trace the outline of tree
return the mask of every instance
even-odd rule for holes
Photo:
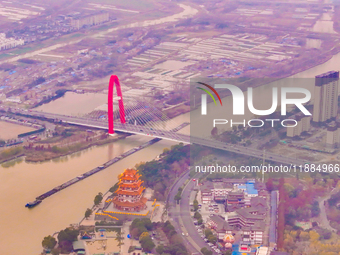
[[[54,255],[59,255],[60,253],[59,249],[55,248],[51,250],[51,254]]]
[[[181,194],[177,193],[174,198],[176,201],[178,205],[179,203],[179,202],[181,199]]]
[[[140,243],[142,239],[145,238],[146,238],[150,236],[148,232],[144,232],[140,235],[139,239]]]
[[[119,247],[125,243],[123,243],[124,237],[122,235],[121,231],[119,231],[116,236],[115,240],[118,241],[118,245]]]
[[[119,187],[118,182],[108,190],[113,193],[114,193],[113,196],[114,194],[115,196],[115,192],[118,188]]]
[[[87,209],[85,212],[85,218],[87,219],[91,216],[92,212],[92,210],[88,208]]]
[[[164,245],[162,244],[158,245],[156,248],[156,252],[160,254],[163,254],[164,250]]]
[[[194,218],[198,220],[202,218],[201,214],[197,211],[196,211],[194,215]]]
[[[42,240],[42,245],[45,249],[49,249],[50,250],[54,248],[57,243],[56,239],[53,237],[49,235],[49,236],[44,237],[43,242]]]
[[[208,249],[205,247],[204,246],[201,250],[201,253],[204,255],[212,255],[212,251]]]
[[[62,253],[71,252],[73,248],[72,243],[74,241],[76,241],[79,234],[79,230],[72,228],[67,228],[64,230],[60,231],[57,237],[58,239],[59,246],[61,249],[61,251]]]
[[[209,242],[213,243],[214,245],[217,241],[217,237],[213,235],[209,235],[207,238]]]
[[[95,196],[94,200],[94,204],[97,205],[99,205],[101,202],[103,198],[103,194],[100,192]]]
[[[204,233],[207,238],[209,236],[212,235],[212,231],[209,229],[205,229]]]
[[[194,211],[197,211],[198,209],[198,201],[196,199],[193,201],[193,205]]]
[[[311,215],[312,217],[316,217],[320,214],[320,210],[318,201],[314,201],[313,205],[312,203],[311,211]]]
[[[143,249],[143,251],[149,252],[153,251],[152,250],[155,246],[155,245],[150,237],[150,236],[146,237],[145,237],[140,240],[141,246]]]

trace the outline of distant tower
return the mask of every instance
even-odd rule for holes
[[[126,122],[125,117],[125,113],[123,100],[121,88],[119,80],[117,76],[113,74],[110,78],[108,92],[108,126],[109,126],[108,130],[109,134],[114,134],[114,127],[113,108],[113,94],[114,84],[116,84],[116,86],[117,96],[120,97],[119,102],[119,107],[120,119],[121,123],[125,123]]]
[[[328,120],[337,116],[338,106],[338,90],[339,72],[334,71],[330,71],[330,72],[319,75],[315,77],[314,99],[313,120],[315,122],[324,122]]]
[[[131,169],[125,169],[123,173],[119,175],[119,184],[118,182],[119,187],[116,192],[115,191],[116,195],[113,199],[113,203],[115,208],[122,211],[133,211],[133,212],[142,210],[146,208],[146,201],[147,199],[143,197],[143,192],[145,188],[142,185],[143,181],[140,180],[140,175],[137,170]]]

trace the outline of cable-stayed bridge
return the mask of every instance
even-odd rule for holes
[[[176,131],[182,127],[187,126],[188,123],[183,123],[176,128],[170,130],[160,129],[156,128],[163,125],[161,123],[152,125],[152,127],[144,125],[145,126],[126,123],[115,123],[114,130],[116,131],[159,138],[166,140],[181,142],[185,144],[196,144],[231,152],[262,159],[264,151],[238,145],[230,144],[206,138],[198,137],[193,137],[189,135],[177,133]],[[61,115],[57,114],[34,111],[23,112],[26,115],[34,117],[45,118],[66,123],[87,127],[89,127],[107,130],[108,128],[107,120],[102,120],[79,117]],[[307,162],[297,159],[289,158],[284,156],[275,154],[270,152],[265,152],[265,156],[266,160],[289,165],[291,164],[299,166],[304,164]]]
[[[308,162],[297,159],[287,157],[269,152],[264,153],[264,151],[239,145],[229,144],[207,138],[190,136],[185,134],[177,133],[178,130],[190,124],[191,123],[179,123],[168,118],[163,112],[153,105],[153,102],[146,102],[144,98],[139,102],[130,104],[126,107],[123,102],[123,97],[118,77],[112,74],[109,82],[108,109],[107,118],[101,118],[107,114],[100,112],[89,117],[81,117],[69,116],[51,113],[42,112],[31,110],[19,110],[18,113],[29,116],[43,118],[81,126],[108,130],[110,135],[117,131],[133,134],[142,135],[188,144],[196,144],[244,155],[259,158],[265,158],[268,160],[279,163],[298,166],[303,165]],[[118,99],[118,106],[119,110],[114,111],[114,99]],[[116,97],[113,96],[114,85],[116,85],[117,93]],[[119,117],[120,122],[113,123],[114,119]]]

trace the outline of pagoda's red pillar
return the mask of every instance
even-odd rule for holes
[[[113,106],[113,96],[114,84],[116,84],[116,86],[117,96],[120,97],[119,102],[119,107],[120,119],[121,123],[125,123],[126,122],[125,117],[125,113],[121,88],[119,80],[117,76],[113,74],[110,78],[108,92],[108,126],[109,126],[108,130],[109,134],[114,134],[114,125]]]

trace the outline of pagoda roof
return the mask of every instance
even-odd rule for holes
[[[115,192],[118,194],[125,195],[136,195],[134,196],[140,195],[145,188],[143,187],[141,187],[137,190],[127,190],[119,189]]]
[[[117,197],[115,197],[112,202],[116,205],[120,207],[133,207],[131,208],[138,207],[144,207],[147,201],[147,198],[144,198],[144,197],[140,199],[140,201],[132,203],[130,202],[124,201],[126,202],[119,201]]]
[[[119,175],[119,179],[122,180],[122,179],[129,180],[139,180],[139,179],[141,175],[137,173],[135,174],[130,174],[123,172],[123,173]]]
[[[119,188],[128,188],[126,187],[131,188],[138,188],[142,185],[143,181],[137,181],[139,182],[131,183],[126,183],[120,182],[119,184]]]

